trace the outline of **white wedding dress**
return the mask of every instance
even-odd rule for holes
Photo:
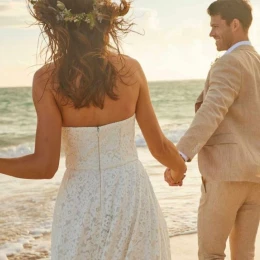
[[[149,180],[148,176],[138,158],[135,143],[135,115],[131,118],[118,122],[99,127],[63,127],[63,142],[65,147],[66,161],[66,171],[60,187],[55,207],[52,231],[52,237],[51,260],[167,260],[171,259],[168,233],[165,221]]]

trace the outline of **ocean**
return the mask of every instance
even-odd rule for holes
[[[50,236],[53,210],[58,189],[65,169],[64,157],[62,154],[59,169],[52,180],[22,180],[13,178],[0,174],[0,260],[18,260],[50,259]],[[150,154],[137,123],[136,125],[136,144],[140,160],[142,161],[149,175],[156,194],[167,222],[170,236],[184,235],[196,232],[197,211],[200,194],[200,176],[197,166],[197,157],[188,166],[187,176],[182,187],[170,187],[164,182],[163,175],[165,167],[156,161]],[[18,88],[0,88],[0,157],[17,157],[33,152],[36,124],[36,115],[32,100],[31,87],[20,87]],[[188,128],[194,115],[194,102],[202,89],[204,82],[200,80],[192,80],[188,81],[150,82],[149,85],[152,102],[161,127],[164,133],[172,142],[177,143]]]

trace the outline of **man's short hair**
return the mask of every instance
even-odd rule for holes
[[[222,19],[226,20],[226,21],[229,26],[234,19],[238,19],[241,23],[244,29],[248,30],[251,25],[253,19],[252,14],[252,8],[248,0],[218,0],[214,2],[208,7],[207,11],[210,16],[220,15]]]

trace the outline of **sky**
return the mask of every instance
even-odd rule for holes
[[[183,0],[179,1],[175,0],[133,0],[130,17],[131,16],[136,24],[134,29],[139,32],[144,32],[143,35],[132,33],[125,38],[122,45],[124,53],[138,60],[142,66],[148,81],[193,79],[204,79],[206,76],[212,62],[220,55],[216,50],[214,40],[209,37],[210,27],[210,19],[206,11],[212,0]],[[39,28],[36,26],[29,26],[33,21],[29,14],[24,0],[0,0],[0,87],[15,86],[31,86],[32,79],[34,73],[39,67],[41,60],[36,58],[39,33]],[[252,43],[259,52],[260,50],[260,0],[250,0],[254,10],[254,21],[249,34]]]

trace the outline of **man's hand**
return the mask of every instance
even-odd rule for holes
[[[172,169],[167,168],[164,173],[164,177],[165,181],[170,185],[168,186],[181,186],[183,185],[183,181],[186,176],[185,174],[183,178],[183,179],[179,181],[174,179],[175,174]]]

